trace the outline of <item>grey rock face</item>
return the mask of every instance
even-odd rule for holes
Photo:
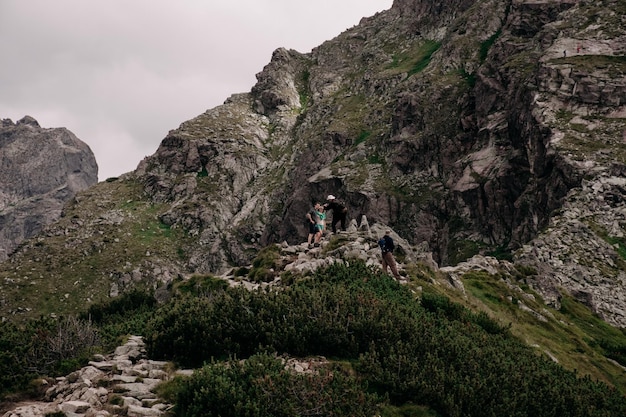
[[[14,123],[8,119],[3,119],[0,128],[0,261],[5,260],[20,242],[37,234],[48,224],[59,218],[64,204],[78,192],[96,183],[98,167],[94,155],[88,146],[65,128],[41,128],[36,120],[28,115]]]
[[[535,245],[532,240],[553,221],[563,206],[581,204],[573,190],[584,190],[583,179],[593,182],[626,165],[621,149],[624,136],[624,50],[623,7],[613,0],[604,0],[601,14],[590,2],[514,2],[449,0],[435,4],[421,0],[397,0],[391,9],[374,16],[305,54],[279,49],[258,77],[258,83],[249,94],[242,94],[172,131],[155,155],[147,159],[138,171],[150,194],[177,202],[164,219],[199,234],[201,243],[191,267],[199,271],[223,271],[230,263],[246,264],[255,248],[285,240],[293,244],[307,234],[302,220],[312,201],[333,193],[347,202],[352,219],[365,215],[373,221],[388,224],[413,244],[427,242],[439,264],[451,266],[477,253],[475,248],[517,250]],[[594,292],[608,320],[625,323],[617,314],[620,307],[610,308],[614,285]],[[596,245],[612,252],[611,245],[624,232],[619,220],[595,237]],[[584,294],[604,280],[594,278],[604,268],[599,264],[588,270],[577,269],[582,276],[576,282],[595,282],[592,286],[570,288],[577,294]],[[557,276],[543,267],[537,268],[546,299],[551,299]],[[198,191],[209,187],[205,178],[220,187],[201,198]],[[621,274],[613,270],[610,282],[621,288]],[[601,215],[601,204],[589,218]],[[564,260],[568,265],[583,254]],[[558,242],[551,252],[563,251]],[[599,262],[616,255],[607,253]]]

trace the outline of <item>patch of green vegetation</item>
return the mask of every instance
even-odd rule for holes
[[[330,239],[328,244],[323,247],[322,250],[322,255],[326,255],[331,252],[338,248],[343,246],[348,240],[348,239],[347,235],[341,235],[333,234]]]
[[[394,73],[405,73],[409,76],[413,75],[422,71],[427,67],[430,62],[432,56],[440,47],[442,43],[432,40],[428,40],[423,43],[416,44],[413,47],[402,53],[394,56],[392,62],[387,69]]]
[[[2,296],[11,299],[11,303],[0,306],[0,315],[14,315],[14,309],[20,308],[20,313],[16,317],[28,318],[32,315],[75,314],[92,303],[98,303],[108,298],[112,286],[124,274],[131,274],[135,269],[144,272],[143,266],[147,258],[153,256],[166,261],[170,258],[173,262],[181,259],[179,252],[188,239],[183,230],[164,224],[158,217],[169,208],[166,204],[155,204],[144,198],[142,185],[132,180],[119,180],[114,182],[103,182],[79,194],[77,200],[65,207],[65,216],[60,219],[56,227],[60,230],[80,231],[81,238],[68,237],[65,233],[54,233],[29,247],[27,257],[15,256],[15,268],[6,268],[0,271],[0,280],[13,280],[17,285],[2,286]],[[153,286],[153,282],[132,283],[132,286]]]
[[[568,132],[558,144],[559,148],[569,151],[576,160],[587,160],[600,151],[607,149],[610,146],[593,136],[583,137],[582,135],[574,134]],[[610,145],[611,151],[611,156],[616,160],[626,162],[626,148],[622,149],[618,146]]]
[[[270,282],[278,275],[278,261],[280,257],[280,249],[278,245],[270,245],[260,250],[253,261],[252,266],[248,274],[249,279],[254,282]]]
[[[367,130],[362,130],[357,137],[354,144],[356,146],[362,143],[363,143],[371,136],[372,132]]]
[[[561,307],[560,312],[570,321],[580,328],[584,334],[585,342],[604,356],[608,357],[619,362],[622,366],[626,366],[626,334],[621,330],[612,327],[585,306],[571,297],[566,295],[561,300]]]
[[[499,311],[506,309],[510,315],[516,316],[520,312],[517,308],[517,304],[519,300],[519,293],[515,293],[510,288],[506,286],[505,282],[495,277],[484,271],[472,271],[463,275],[463,281],[472,295],[495,311]]]
[[[463,80],[465,80],[469,88],[473,88],[475,86],[476,82],[476,77],[475,73],[470,74],[464,69],[462,69],[458,71]]]
[[[310,76],[310,70],[306,69],[300,73],[298,79],[297,77],[296,87],[299,94],[299,98],[300,106],[299,113],[302,114],[306,112],[310,101],[311,95],[309,84]]]
[[[202,168],[202,170],[198,172],[197,177],[199,178],[206,177],[208,176],[208,172],[206,168],[206,165],[203,165]]]
[[[533,57],[532,52],[528,51],[525,51],[509,56],[507,61],[503,64],[503,68],[508,71],[510,71],[519,74],[522,79],[527,79],[533,76],[538,66],[538,61]]]
[[[501,30],[499,29],[498,31],[491,36],[486,40],[481,43],[480,48],[480,52],[479,54],[481,63],[484,62],[487,57],[488,53],[490,49],[501,34]]]
[[[188,280],[179,280],[174,283],[174,290],[183,295],[199,296],[207,294],[214,291],[228,287],[228,283],[222,279],[209,275],[192,275]]]
[[[454,238],[449,241],[447,250],[449,262],[450,265],[456,265],[461,262],[465,261],[475,255],[479,254],[484,247],[482,243],[467,239],[454,239]]]
[[[375,164],[384,165],[386,162],[384,158],[380,154],[376,153],[368,155],[367,160],[368,163],[371,164]]]
[[[611,236],[606,229],[596,222],[590,221],[588,224],[591,230],[598,236],[608,243],[615,249],[617,254],[618,254],[619,258],[615,260],[617,264],[617,269],[621,271],[626,270],[626,238],[623,237]],[[615,272],[612,272],[605,269],[605,273],[607,276],[611,276],[615,275]]]
[[[367,130],[364,122],[367,118],[368,106],[366,98],[363,94],[351,94],[347,96],[342,96],[345,92],[342,91],[337,93],[337,99],[335,105],[335,111],[331,119],[327,131],[341,132],[349,136],[360,138]]]
[[[570,123],[569,126],[570,129],[577,132],[581,133],[585,133],[589,132],[587,125],[580,123]]]
[[[513,255],[510,249],[509,249],[504,246],[498,246],[493,250],[486,253],[487,256],[491,256],[499,260],[503,260],[512,261],[513,259]]]
[[[556,118],[564,123],[569,123],[575,116],[573,112],[562,108],[556,112]]]

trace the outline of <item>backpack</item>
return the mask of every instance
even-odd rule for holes
[[[383,253],[386,252],[387,252],[386,244],[386,240],[383,238],[382,238],[378,240],[378,244],[381,249]]]

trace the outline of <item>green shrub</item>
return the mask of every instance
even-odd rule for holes
[[[599,382],[577,376],[513,338],[506,327],[501,326],[483,313],[474,313],[444,297],[424,292],[421,304],[408,289],[374,268],[357,261],[349,265],[336,264],[277,291],[251,291],[229,288],[191,299],[178,300],[160,309],[148,327],[150,357],[174,360],[184,364],[212,363],[201,379],[195,380],[177,399],[180,415],[196,416],[212,404],[222,402],[233,408],[223,409],[223,415],[292,415],[287,394],[282,393],[283,375],[267,379],[279,387],[272,394],[285,397],[284,408],[268,408],[266,394],[256,383],[274,373],[270,364],[266,364],[262,375],[250,376],[252,369],[243,372],[241,363],[218,364],[215,360],[231,357],[249,358],[266,351],[293,356],[323,355],[330,358],[354,363],[356,375],[367,383],[369,391],[389,400],[391,406],[400,407],[407,403],[427,405],[441,415],[574,416],[626,415],[626,401],[620,393]],[[295,386],[300,382],[291,381],[287,384]]]
[[[253,262],[252,267],[248,274],[249,279],[254,282],[271,282],[276,276],[278,267],[277,262],[280,257],[280,248],[276,245],[271,245],[260,250]]]
[[[197,296],[213,292],[213,291],[226,288],[228,284],[225,280],[209,275],[193,275],[187,280],[176,283],[174,287],[177,292],[184,295],[190,295]]]
[[[115,321],[121,316],[129,315],[145,308],[152,309],[156,304],[156,300],[151,294],[138,290],[134,290],[104,302],[92,304],[85,313],[80,314],[81,319],[93,321],[94,323],[99,324],[109,321]]]
[[[274,292],[258,291],[251,292],[241,288],[225,288],[202,297],[179,299],[162,307],[147,326],[146,343],[151,356],[174,361],[184,366],[198,366],[214,358],[225,358],[231,355],[247,357],[262,347],[298,356],[321,355],[343,358],[355,358],[367,350],[372,339],[392,337],[393,327],[385,317],[394,312],[394,320],[412,319],[415,315],[407,306],[415,304],[410,291],[376,269],[367,267],[361,262],[352,266],[352,273],[348,267],[338,265],[319,272],[310,279],[300,281],[291,286]]]
[[[294,373],[286,369],[283,361],[268,354],[258,354],[244,361],[231,361],[227,363],[213,363],[196,372],[188,379],[179,381],[175,410],[176,416],[187,417],[236,416],[281,417],[313,415],[320,416],[371,416],[376,407],[375,396],[368,394],[355,378],[345,374],[338,368],[330,369],[304,375]]]
[[[0,325],[0,398],[7,393],[24,391],[28,389],[29,381],[40,376],[60,376],[75,370],[86,364],[89,358],[98,347],[100,342],[97,330],[89,322],[73,317],[66,318],[42,318],[35,320],[29,320],[19,324],[8,322]]]
[[[97,327],[100,337],[103,349],[107,350],[112,349],[122,343],[124,338],[129,335],[140,335],[144,333],[146,324],[149,319],[157,308],[157,302],[152,294],[138,290],[134,290],[104,302],[91,305],[87,310],[79,316],[81,320],[90,321]]]

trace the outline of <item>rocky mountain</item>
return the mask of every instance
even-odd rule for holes
[[[38,234],[47,225],[55,221],[60,217],[63,207],[77,192],[97,183],[97,166],[95,158],[88,146],[65,128],[41,128],[38,122],[29,115],[14,123],[9,119],[0,120],[0,261],[5,260],[21,242]]]
[[[369,17],[308,53],[277,48],[251,92],[231,95],[223,105],[210,109],[169,132],[153,155],[141,161],[135,171],[79,193],[59,220],[1,264],[2,315],[70,311],[138,285],[164,292],[175,277],[207,273],[219,275],[252,261],[262,248],[274,242],[300,243],[306,239],[304,216],[313,202],[333,193],[348,203],[350,217],[391,226],[409,244],[428,252],[438,267],[454,266],[476,255],[492,255],[533,271],[524,280],[556,309],[565,293],[583,302],[606,321],[618,327],[626,326],[625,241],[626,41],[626,5],[619,0],[509,1],[476,0],[395,0],[391,9]]]

